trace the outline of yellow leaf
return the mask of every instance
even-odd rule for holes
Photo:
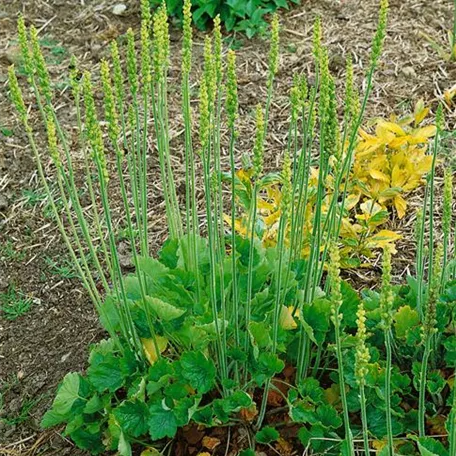
[[[267,191],[268,199],[275,203],[276,206],[279,206],[281,201],[282,197],[281,191],[276,187],[275,186],[271,186],[267,188]]]
[[[394,197],[393,203],[397,211],[399,219],[403,218],[405,214],[407,206],[407,202],[405,200],[401,195],[396,195],[398,196]]]
[[[401,118],[397,121],[398,124],[402,126],[407,126],[414,122],[414,116],[410,114],[407,115]]]
[[[377,140],[382,144],[389,144],[389,142],[395,139],[396,135],[386,126],[386,122],[380,121],[377,125],[376,130]]]
[[[397,241],[397,240],[401,239],[402,236],[394,231],[384,229],[379,231],[375,234],[375,235],[371,237],[371,240],[374,240],[380,244],[380,243],[384,243],[384,244]]]
[[[369,173],[370,173],[371,177],[377,180],[378,180],[389,183],[389,179],[390,180],[388,176],[382,172],[376,169],[372,169]]]
[[[362,210],[363,214],[368,215],[366,216],[371,217],[376,214],[383,210],[382,206],[372,200],[368,200],[366,201],[360,205],[360,209]]]
[[[260,211],[271,212],[275,210],[276,208],[275,204],[266,201],[262,198],[258,198],[257,205],[257,206]]]
[[[360,128],[359,131],[359,135],[365,140],[371,140],[375,139],[375,136],[369,134],[364,130]]]
[[[410,141],[409,139],[410,144],[416,144],[423,143],[427,142],[429,138],[435,136],[437,129],[435,125],[429,125],[427,126],[414,131],[410,136]]]
[[[414,117],[416,126],[420,124],[428,114],[429,112],[429,108],[424,107],[424,103],[423,99],[419,99],[415,106]]]
[[[275,224],[279,219],[282,211],[278,210],[277,211],[272,213],[266,217],[264,217],[264,222],[265,224],[268,228]]]
[[[147,358],[150,364],[154,364],[157,360],[158,356],[153,338],[144,339],[144,337],[141,341]],[[168,343],[168,339],[157,335],[155,337],[159,351],[162,353],[166,348]]]
[[[374,449],[379,451],[379,452],[384,449],[387,445],[387,442],[384,440],[373,440],[372,443],[372,445]]]
[[[398,187],[392,187],[382,191],[379,195],[379,197],[383,199],[389,199],[394,197],[402,192],[402,189]]]
[[[340,401],[340,389],[338,385],[333,383],[331,387],[324,390],[324,394],[327,401],[330,405],[335,405],[339,403]]]
[[[247,227],[245,226],[246,222],[243,218],[239,218],[235,220],[235,226],[234,228],[237,233],[245,237],[247,234]],[[231,216],[226,214],[223,214],[223,218],[224,220],[230,228],[232,227],[232,223]]]
[[[356,193],[358,194],[349,194],[346,199],[345,202],[345,209],[349,211],[355,207],[358,203],[360,199],[360,193]]]
[[[246,169],[241,169],[236,172],[236,176],[238,177],[240,181],[246,183],[250,182],[250,178],[253,172],[253,169],[245,170]]]
[[[398,149],[408,142],[409,141],[409,137],[408,135],[406,136],[398,137],[391,141],[388,146],[393,149]]]
[[[292,315],[293,310],[293,306],[287,307],[283,305],[282,305],[280,313],[279,322],[280,325],[282,329],[287,330],[292,330],[297,328],[297,324]]]
[[[406,134],[404,130],[397,124],[393,122],[389,122],[381,121],[381,125],[387,130],[400,136],[404,136]]]
[[[147,449],[141,452],[140,456],[160,456],[161,454],[159,451],[154,448],[147,448]]]
[[[454,86],[444,92],[444,98],[446,102],[449,106],[451,106],[454,96],[455,98],[456,92],[456,85],[454,85]]]

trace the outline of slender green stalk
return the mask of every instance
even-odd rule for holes
[[[245,310],[245,331],[249,330],[251,314],[252,285],[253,281],[253,263],[254,255],[255,233],[257,209],[257,201],[259,188],[258,183],[263,171],[264,151],[264,119],[261,105],[258,105],[256,111],[256,137],[253,152],[253,177],[254,181],[253,186],[251,204],[248,227],[248,233],[250,242],[249,249],[249,259],[247,275],[247,294]],[[248,337],[245,338],[245,352],[249,354],[249,346],[250,342]],[[248,358],[245,364],[245,374],[247,377],[248,367]]]
[[[369,456],[369,434],[367,418],[366,401],[365,391],[366,381],[366,377],[368,373],[368,365],[370,361],[370,352],[366,345],[367,334],[366,327],[366,313],[364,307],[363,301],[361,301],[358,308],[357,315],[357,340],[355,356],[355,375],[359,388],[359,392],[361,412],[362,431],[365,456]]]
[[[420,217],[421,227],[418,227],[419,241],[417,248],[417,279],[418,283],[417,298],[417,309],[422,317],[424,316],[424,305],[423,301],[425,298],[423,289],[423,285],[426,262],[428,263],[428,280],[431,280],[433,273],[434,239],[434,192],[435,170],[437,161],[437,157],[439,145],[439,137],[444,125],[443,108],[439,105],[436,115],[436,121],[437,131],[434,140],[432,159],[431,170],[427,178],[422,214]],[[427,246],[427,256],[425,253],[425,233],[427,214],[429,221],[429,238]]]
[[[274,80],[278,70],[279,64],[279,35],[280,27],[278,14],[274,14],[272,19],[271,28],[271,42],[269,54],[268,74],[267,85],[267,98],[265,107],[264,124],[264,138],[267,134],[268,123],[269,119],[270,105],[271,105],[274,87]]]
[[[456,454],[456,394],[456,390],[453,389],[453,400],[450,414],[448,419],[449,423],[448,430],[449,428],[449,454],[451,455]],[[456,376],[456,371],[455,374]]]
[[[149,102],[150,90],[152,79],[151,73],[152,69],[151,64],[151,48],[150,35],[151,21],[150,4],[148,0],[141,0],[142,19],[141,24],[141,64],[142,86],[143,114],[142,140],[140,144],[141,150],[139,157],[141,174],[139,179],[141,196],[142,234],[140,237],[143,255],[149,255],[148,230],[148,194],[147,171],[148,132],[149,108]]]
[[[83,78],[83,92],[86,118],[87,132],[89,142],[97,169],[103,210],[107,225],[109,244],[113,261],[113,279],[116,296],[120,304],[120,314],[122,322],[125,327],[127,340],[132,346],[138,355],[143,356],[143,350],[135,327],[132,318],[125,290],[113,229],[111,211],[108,198],[107,186],[109,178],[102,135],[96,113],[90,75],[87,71]]]
[[[327,215],[327,220],[332,220],[332,213],[338,206],[344,209],[349,179],[348,178],[349,173],[357,140],[358,131],[361,125],[372,88],[374,74],[380,58],[386,33],[389,4],[388,0],[381,0],[378,26],[372,44],[369,70],[366,79],[364,96],[360,109],[355,104],[353,112],[359,115],[353,115],[352,122],[349,122],[351,129],[348,135],[349,139],[347,148],[340,173],[336,177],[334,184],[334,192]],[[338,219],[337,228],[334,233],[334,239],[338,239],[342,224],[343,214],[343,210],[341,210]],[[321,280],[327,250],[325,248],[320,266],[319,277],[316,283]],[[343,190],[339,196],[339,189],[344,181]],[[348,133],[344,132],[343,138]],[[344,147],[345,141],[342,144]]]
[[[198,263],[197,244],[196,246],[198,231],[198,217],[196,204],[195,187],[194,155],[192,141],[192,125],[190,101],[190,85],[189,78],[192,62],[192,31],[191,24],[192,20],[191,5],[191,0],[185,0],[183,12],[184,21],[183,26],[183,42],[182,75],[183,108],[185,137],[185,167],[186,171],[185,175],[186,197],[186,232],[189,240],[190,248],[190,265],[191,270],[196,270]],[[197,281],[197,296],[200,297],[200,279],[198,274]]]
[[[118,114],[116,108],[117,104],[112,86],[109,67],[106,61],[102,61],[101,66],[101,74],[104,98],[105,115],[108,125],[108,134],[116,155],[116,166],[119,179],[122,200],[127,221],[127,228],[131,246],[134,264],[136,268],[142,302],[150,333],[154,343],[157,356],[160,357],[160,351],[156,339],[151,313],[147,303],[144,280],[144,274],[140,271],[139,262],[136,246],[136,238],[131,217],[131,210],[129,205],[122,164],[124,156],[119,146],[120,127],[118,121]]]
[[[429,177],[429,228],[428,259],[429,263],[428,270],[428,278],[432,277],[433,272],[432,270],[433,266],[434,248],[434,214],[435,210],[434,206],[435,202],[435,194],[434,189],[437,158],[439,143],[439,135],[442,130],[443,118],[443,110],[440,104],[436,116],[437,131],[434,139],[434,143],[431,169]]]
[[[365,385],[360,385],[359,389],[360,391],[361,418],[362,426],[362,433],[364,450],[365,456],[370,456],[369,435],[367,412],[366,406],[367,402],[365,392]]]
[[[234,51],[229,50],[227,57],[226,106],[228,126],[230,138],[229,143],[230,171],[231,185],[231,253],[232,279],[232,300],[234,319],[234,326],[236,346],[240,346],[240,332],[239,309],[238,282],[236,243],[236,235],[235,228],[236,212],[235,163],[234,152],[236,136],[236,122],[238,115],[238,98],[237,87],[236,64],[236,57]]]
[[[277,249],[279,255],[277,267],[274,276],[276,293],[273,313],[272,330],[272,344],[271,353],[276,354],[277,348],[279,324],[279,320],[284,298],[282,294],[283,283],[282,272],[286,254],[285,241],[285,234],[291,209],[292,199],[292,184],[291,158],[286,150],[283,162],[282,175],[282,179],[283,185],[282,189],[281,214],[279,225],[279,233]],[[268,396],[271,383],[271,379],[267,379],[264,387],[261,405],[256,427],[260,429],[265,416]],[[283,292],[286,293],[286,288]]]
[[[385,384],[384,388],[385,400],[386,418],[387,440],[388,450],[389,456],[394,456],[394,443],[393,439],[392,418],[392,411],[391,398],[392,394],[391,387],[392,365],[392,336],[391,329],[389,329],[384,331],[385,344],[386,354],[385,377]]]
[[[76,59],[72,57],[72,70],[70,74],[70,81],[72,89],[73,97],[75,101],[80,144],[83,150],[85,171],[87,183],[91,204],[93,220],[96,232],[100,240],[101,247],[108,271],[112,271],[112,266],[107,247],[104,233],[103,235],[101,221],[99,216],[99,212],[94,189],[94,184],[90,167],[90,163],[87,152],[87,147],[84,130],[81,117],[80,92],[80,85],[77,79],[78,75],[78,71]]]
[[[74,209],[85,241],[89,249],[90,256],[106,291],[109,291],[109,287],[105,273],[100,263],[80,201],[78,191],[75,182],[73,165],[67,139],[61,127],[52,104],[52,91],[48,73],[42,53],[40,48],[36,29],[32,27],[30,31],[31,43],[33,51],[31,57],[26,57],[27,50],[25,45],[21,46],[23,54],[24,62],[30,58],[29,63],[32,66],[29,75],[29,80],[31,84],[43,122],[47,124],[51,115],[53,124],[60,140],[64,151],[67,167],[67,171],[60,174],[66,190],[67,190]],[[105,258],[106,264],[111,272],[110,259],[105,246],[103,237],[101,234],[101,225],[98,218],[94,217],[95,223],[98,223],[97,231],[99,234]],[[27,40],[25,27],[23,27],[20,19],[19,24],[19,40],[21,43]],[[35,74],[38,75],[39,85],[37,85]],[[43,102],[41,92],[44,94],[44,104]],[[96,212],[96,205],[92,211]],[[58,167],[59,173],[62,168]]]
[[[272,100],[274,88],[274,81],[278,70],[279,62],[279,31],[280,27],[278,15],[274,13],[271,25],[271,42],[269,54],[268,74],[267,83],[267,96],[264,116],[260,106],[257,107],[256,116],[256,122],[257,126],[256,133],[256,138],[254,150],[254,174],[254,185],[252,193],[252,206],[249,213],[248,230],[250,237],[247,296],[245,315],[245,331],[249,330],[251,311],[253,268],[254,244],[255,231],[257,211],[258,180],[262,171],[263,165],[264,142],[267,134],[270,107]],[[248,354],[249,340],[246,335],[245,348]],[[232,213],[232,227],[234,228],[235,215],[234,217],[234,207]],[[233,183],[233,199],[232,203],[234,206],[234,180]],[[247,372],[247,362],[245,367]],[[235,175],[232,175],[233,180]],[[261,127],[263,131],[260,131]]]
[[[225,325],[225,321],[222,321],[223,328],[220,327],[219,317],[217,303],[217,279],[218,275],[216,269],[216,236],[212,209],[213,205],[212,198],[211,160],[210,149],[210,110],[209,106],[210,100],[206,80],[203,76],[200,86],[200,129],[199,133],[201,148],[201,158],[203,165],[205,204],[207,223],[210,272],[209,286],[211,307],[214,321],[216,340],[216,349],[219,365],[221,370],[222,384],[225,392],[224,380],[228,378],[226,347],[224,339]]]
[[[211,140],[213,156],[213,210],[215,226],[216,258],[218,273],[220,300],[220,305],[222,316],[224,322],[230,321],[232,314],[227,305],[229,302],[225,288],[225,262],[227,255],[225,243],[225,229],[223,215],[223,207],[224,203],[223,196],[222,176],[221,153],[221,134],[222,112],[223,100],[222,102],[223,89],[222,85],[223,79],[222,56],[223,47],[222,43],[221,22],[219,15],[214,19],[213,36],[213,48],[207,44],[205,51],[205,76],[209,86],[214,91],[214,95],[212,99],[211,128]],[[233,363],[233,370],[236,382],[240,383],[240,375],[239,362]],[[223,325],[223,341],[225,345],[229,343],[230,333],[228,333],[230,327]]]
[[[443,234],[443,260],[441,284],[444,285],[447,275],[447,271],[448,259],[450,251],[450,242],[452,222],[453,187],[453,178],[452,173],[445,168],[444,179],[443,204],[442,226]]]
[[[141,61],[142,83],[141,85],[138,75],[138,65],[136,57],[134,32],[130,29],[127,32],[127,72],[131,97],[132,101],[130,119],[130,133],[132,136],[132,146],[129,152],[131,156],[129,169],[132,186],[136,189],[135,202],[135,208],[140,242],[141,254],[145,257],[148,253],[147,237],[143,234],[147,232],[147,221],[146,207],[147,203],[144,198],[144,194],[147,193],[146,183],[144,177],[145,167],[144,163],[147,147],[146,137],[141,132],[146,129],[146,124],[142,130],[141,126],[139,107],[140,105],[139,94],[142,88],[145,122],[147,122],[148,96],[148,88],[144,86],[148,81],[150,77],[150,62],[148,62],[149,45],[148,40],[148,33],[146,21],[143,21],[141,28],[141,39],[142,43],[141,52]]]
[[[162,5],[156,12],[154,16],[153,27],[153,36],[154,34],[153,50],[154,76],[151,83],[152,107],[157,145],[159,156],[159,164],[169,230],[170,238],[175,239],[179,239],[183,234],[183,228],[176,191],[170,156],[169,143],[169,129],[167,113],[167,82],[166,84],[169,60],[169,37],[166,7]]]
[[[423,201],[424,202],[423,207],[417,211],[415,227],[415,236],[417,244],[416,255],[416,267],[417,289],[417,303],[416,307],[421,317],[424,309],[422,307],[423,293],[424,267],[425,262],[424,241],[425,220],[424,211],[426,208],[426,204],[428,192],[428,186],[426,186]]]
[[[157,91],[157,104],[155,118],[157,114],[160,128],[160,137],[156,140],[160,139],[162,144],[162,152],[165,169],[166,179],[163,184],[168,186],[168,190],[170,209],[175,232],[173,237],[180,238],[183,234],[183,228],[171,162],[168,111],[167,90],[167,81],[169,61],[169,55],[170,43],[167,10],[166,4],[163,4],[157,11],[154,18],[154,54],[155,72]]]
[[[111,45],[111,58],[113,70],[113,75],[115,99],[117,103],[117,110],[120,116],[122,133],[123,147],[128,153],[127,157],[129,178],[132,189],[134,212],[132,215],[135,220],[136,230],[138,233],[142,233],[141,222],[141,215],[139,199],[139,192],[137,182],[137,177],[135,171],[135,165],[132,158],[135,154],[135,136],[136,128],[135,115],[131,105],[126,113],[125,108],[126,104],[125,95],[124,79],[117,42],[113,41]],[[130,52],[126,57],[131,60]],[[134,59],[130,66],[135,66]],[[130,132],[127,131],[127,125],[130,129]],[[130,142],[128,139],[128,134],[130,134]]]
[[[310,176],[310,169],[312,154],[312,145],[316,120],[316,107],[318,90],[317,89],[320,85],[320,72],[321,38],[322,33],[320,19],[317,18],[314,25],[313,36],[313,52],[315,64],[315,85],[310,92],[310,101],[308,105],[308,112],[306,118],[306,107],[303,102],[302,113],[304,129],[300,159],[298,166],[298,174],[295,178],[294,183],[293,195],[296,195],[296,186],[302,182],[299,186],[299,194],[297,204],[297,212],[296,223],[291,228],[292,238],[291,253],[294,260],[300,257],[302,248],[304,224],[306,220],[306,213],[308,201],[308,184]],[[297,379],[302,380],[306,374],[308,365],[307,360],[311,342],[305,330],[301,326],[299,339]],[[304,280],[304,300],[301,304],[308,303],[308,285],[310,278],[310,260]],[[296,300],[293,311],[293,315],[297,312],[299,305],[298,297]],[[304,102],[304,93],[301,96]],[[292,235],[296,232],[295,236]]]
[[[331,319],[334,327],[336,356],[338,364],[338,370],[340,393],[345,431],[345,438],[350,456],[355,456],[352,432],[350,426],[350,421],[347,398],[345,388],[344,361],[342,349],[341,330],[342,315],[340,310],[343,300],[341,290],[340,265],[340,258],[338,249],[336,244],[332,244],[330,251],[330,259],[328,277],[330,283]]]
[[[418,428],[420,437],[425,437],[425,420],[426,408],[425,399],[427,384],[427,374],[429,359],[435,336],[437,332],[436,323],[436,308],[440,293],[442,266],[441,264],[443,252],[440,245],[436,251],[434,258],[434,262],[432,275],[429,280],[427,301],[424,311],[424,319],[422,329],[422,342],[424,346],[423,355],[421,366],[419,386]]]
[[[418,417],[418,431],[420,437],[425,437],[426,433],[425,428],[425,422],[426,406],[425,401],[426,393],[427,371],[431,348],[431,338],[427,338],[425,342],[423,355],[421,364],[419,386],[419,394]]]
[[[454,0],[453,3],[453,25],[451,39],[451,48],[450,59],[454,61],[455,59],[456,61],[456,0]]]
[[[380,326],[383,331],[386,354],[385,377],[384,391],[385,399],[385,417],[387,433],[388,456],[394,456],[394,448],[392,424],[391,391],[392,357],[392,328],[394,308],[394,296],[391,284],[391,251],[389,246],[384,248],[382,267],[382,281],[380,297],[380,307],[381,319]]]
[[[98,290],[85,260],[83,252],[79,251],[84,268],[83,269],[64,226],[61,216],[60,210],[58,209],[44,173],[43,166],[33,134],[33,131],[29,123],[27,110],[24,103],[21,91],[19,87],[13,66],[11,66],[8,73],[9,79],[9,85],[11,92],[11,96],[23,124],[37,164],[38,174],[52,209],[54,217],[62,237],[67,247],[73,262],[86,290],[100,315],[104,316],[108,325],[108,330],[111,336],[120,350],[123,351],[123,347],[114,329],[110,319],[104,310]],[[50,134],[54,137],[53,141],[56,143],[55,135]],[[56,154],[53,159],[59,160]]]

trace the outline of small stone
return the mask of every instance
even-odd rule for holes
[[[119,262],[122,269],[130,270],[134,268],[134,263],[133,265],[132,259],[130,255],[119,255]]]
[[[5,210],[8,209],[9,205],[9,203],[5,195],[0,194],[0,212]]]
[[[329,66],[332,71],[337,71],[342,69],[345,68],[346,60],[341,54],[336,53],[331,55],[329,59]]]
[[[63,363],[68,359],[71,354],[71,352],[70,352],[66,354],[64,354],[61,358],[61,363]]]
[[[6,277],[2,275],[0,275],[0,290],[4,290],[8,288],[9,284],[9,283]]]
[[[10,414],[14,415],[18,413],[20,411],[21,407],[21,402],[20,398],[13,398],[9,403],[8,407]]]
[[[19,65],[21,62],[22,58],[20,50],[21,49],[17,46],[9,46],[4,52],[0,53],[0,60],[4,61],[6,64],[10,64]]]
[[[7,439],[15,433],[16,429],[16,425],[13,425],[8,428],[3,435],[4,439]]]
[[[127,8],[125,4],[121,3],[114,5],[114,7],[112,9],[112,13],[115,15],[121,15],[125,12]]]
[[[407,66],[402,68],[402,72],[405,77],[410,78],[416,78],[417,75],[415,70],[414,68],[410,66]]]
[[[118,256],[120,265],[123,269],[130,270],[134,268],[134,263],[133,265],[131,250],[129,246],[126,242],[121,241],[118,246]]]

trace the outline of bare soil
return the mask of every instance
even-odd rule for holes
[[[82,67],[97,72],[100,60],[107,55],[107,44],[131,27],[139,31],[138,1],[125,1],[127,8],[122,16],[112,15],[113,1],[93,0],[12,0],[0,2],[0,293],[13,286],[32,301],[31,310],[13,321],[0,314],[0,394],[0,455],[84,455],[55,430],[43,432],[39,427],[41,417],[50,404],[57,384],[67,372],[85,369],[89,345],[103,337],[95,311],[77,278],[68,278],[50,266],[50,261],[63,262],[66,252],[54,223],[46,215],[46,206],[37,177],[31,151],[8,99],[6,79],[7,68],[12,63],[20,64],[15,31],[18,14],[22,13],[29,24],[35,24],[44,42],[53,78],[63,83],[57,109],[70,124],[75,118],[64,79],[71,54],[76,54]],[[452,21],[451,1],[445,0],[391,0],[390,19],[384,53],[375,80],[375,86],[366,117],[385,116],[408,109],[421,97],[434,108],[444,92],[456,82],[456,64],[444,62],[419,33],[424,32],[443,44]],[[359,83],[363,71],[368,65],[370,42],[376,26],[378,2],[374,0],[303,0],[301,5],[282,13],[282,54],[268,137],[267,165],[271,168],[278,168],[286,139],[288,94],[294,72],[312,73],[310,52],[313,20],[319,14],[325,26],[325,41],[330,47],[331,70],[337,75],[343,75],[346,54],[353,53]],[[238,50],[241,116],[238,155],[251,148],[253,127],[252,113],[256,104],[265,99],[265,76],[268,48],[267,40],[258,37],[250,41],[237,34],[234,43],[243,45]],[[154,252],[166,236],[163,205],[158,196],[151,195],[152,244]],[[180,121],[179,67],[177,58],[171,72],[171,114],[177,132]],[[200,440],[191,429],[182,433],[174,454],[190,455],[202,450]],[[406,273],[413,254],[411,236],[405,237],[395,264],[399,276]],[[225,453],[227,435],[218,436],[223,442],[211,453],[215,455],[232,454],[243,432],[236,432],[230,440],[235,443],[230,452]],[[405,234],[411,232],[413,219],[409,217],[394,226]],[[173,48],[179,53],[181,34],[177,28],[172,28]],[[201,54],[203,35],[198,32],[195,38],[197,54]],[[447,109],[448,128],[454,127],[455,112]],[[375,273],[361,273],[368,284],[375,282]],[[277,449],[281,455],[301,454],[300,450]],[[200,74],[201,56],[196,55],[194,75]],[[157,169],[150,168],[151,183],[158,180]],[[36,118],[38,141],[42,140],[42,130]]]

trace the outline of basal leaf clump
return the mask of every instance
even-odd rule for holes
[[[110,449],[126,456],[139,449],[146,455],[167,447],[183,426],[217,427],[244,426],[251,437],[241,455],[253,454],[256,443],[270,449],[282,442],[284,426],[296,426],[296,444],[317,454],[350,455],[380,447],[384,454],[447,454],[446,446],[455,447],[455,401],[451,393],[456,356],[454,329],[455,290],[452,237],[452,175],[446,175],[444,198],[444,248],[435,250],[436,233],[434,189],[439,141],[444,119],[440,108],[435,126],[420,126],[428,110],[419,102],[412,121],[379,121],[375,137],[360,129],[386,31],[387,0],[381,0],[379,27],[375,35],[362,96],[355,87],[352,62],[348,58],[344,104],[339,107],[319,18],[315,23],[313,40],[314,84],[309,86],[306,75],[296,75],[290,94],[290,131],[279,173],[264,173],[269,121],[279,65],[279,17],[273,17],[266,100],[256,107],[250,167],[240,167],[237,151],[239,108],[235,51],[223,51],[220,19],[216,17],[213,35],[205,38],[203,70],[198,81],[198,107],[190,102],[193,93],[191,3],[185,0],[182,64],[182,145],[172,144],[168,106],[168,72],[171,56],[167,11],[163,5],[151,16],[148,1],[143,0],[139,50],[132,29],[123,42],[111,44],[111,57],[101,63],[100,85],[92,73],[80,71],[74,57],[69,82],[76,109],[77,147],[82,155],[82,172],[74,161],[73,146],[59,119],[55,92],[40,49],[36,31],[19,19],[19,40],[29,85],[45,129],[53,175],[45,175],[47,159],[32,129],[29,110],[12,66],[9,71],[10,93],[30,143],[53,215],[81,279],[100,316],[107,338],[92,347],[86,373],[68,373],[41,424],[46,427],[65,424],[65,433],[80,447],[98,455]],[[401,286],[392,284],[391,234],[383,234],[377,245],[383,248],[383,278],[380,290],[357,292],[340,276],[347,248],[356,248],[344,235],[355,198],[360,201],[355,223],[376,231],[388,206],[405,211],[402,196],[419,185],[426,175],[424,205],[416,224],[417,255],[416,276]],[[166,214],[168,237],[157,253],[150,247],[150,193],[159,187]],[[120,206],[135,272],[124,274],[116,234]],[[436,418],[447,421],[449,438],[438,441],[429,437]],[[182,149],[185,175],[183,190],[175,184],[177,149]],[[48,180],[56,180],[62,205],[57,206]],[[264,235],[265,225],[277,227],[273,236]],[[150,169],[155,162],[158,170],[151,186]],[[101,106],[96,102],[95,87],[101,87]],[[433,137],[432,154],[423,146]],[[87,190],[86,199],[81,199],[80,186]],[[204,189],[199,202],[197,187]],[[372,248],[363,246],[363,256]]]

